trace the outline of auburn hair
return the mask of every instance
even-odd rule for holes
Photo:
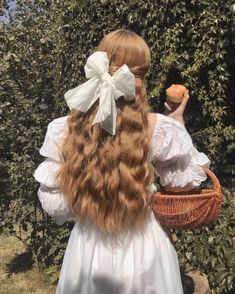
[[[148,129],[148,104],[144,76],[150,65],[150,51],[144,40],[135,33],[127,30],[116,30],[106,35],[99,44],[97,50],[107,52],[110,63],[109,73],[112,74],[125,63],[135,76],[136,90],[136,98],[132,101],[125,101],[123,96],[116,101],[117,110],[116,135],[112,136],[101,128],[99,123],[91,126],[98,108],[98,101],[93,105],[86,114],[76,110],[71,111],[68,118],[68,133],[61,150],[63,163],[57,175],[61,192],[66,198],[73,213],[82,221],[89,219],[104,232],[113,233],[119,233],[131,229],[138,229],[144,226],[148,214],[150,210],[149,203],[149,186],[153,180],[149,160],[150,141]]]

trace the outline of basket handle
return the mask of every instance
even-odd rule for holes
[[[211,179],[213,183],[215,192],[220,193],[221,193],[221,187],[220,183],[218,179],[213,172],[209,169],[205,167],[199,165],[202,169]]]

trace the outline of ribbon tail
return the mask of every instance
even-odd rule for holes
[[[108,83],[103,83],[101,87],[100,94],[99,104],[99,108],[94,119],[93,124],[97,123],[101,123],[101,127],[106,131],[112,135],[116,134],[115,133],[116,121],[116,105],[113,93],[112,92],[112,87],[113,86]]]
[[[105,120],[101,123],[101,127],[106,131],[112,135],[115,135],[116,131],[116,118],[117,116],[116,105],[114,97],[112,97],[111,100],[112,105],[111,108],[111,112],[110,116],[107,116]]]
[[[110,134],[115,135],[116,131],[116,121],[117,113],[116,106],[116,102],[113,96],[112,98],[112,102],[111,100],[112,104],[112,108],[111,106],[112,114],[111,113],[112,121],[112,133]]]
[[[94,77],[89,80],[81,85],[77,87],[66,92],[64,96],[67,104],[70,110],[73,109],[77,109],[81,111],[82,112],[87,112],[89,108],[93,105],[98,98],[97,94],[99,91],[100,86],[100,82],[98,78]]]

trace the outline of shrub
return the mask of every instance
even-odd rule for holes
[[[59,229],[40,212],[36,194],[38,187],[32,176],[34,170],[42,159],[38,154],[48,122],[54,118],[65,114],[68,110],[63,99],[65,91],[77,85],[84,77],[83,66],[87,57],[97,45],[103,34],[117,28],[127,28],[135,31],[145,38],[150,47],[152,55],[152,66],[147,78],[149,98],[154,110],[160,109],[164,99],[164,91],[172,83],[183,83],[190,89],[191,99],[187,112],[187,125],[196,145],[212,159],[214,169],[219,173],[221,164],[227,164],[234,149],[234,129],[231,124],[233,116],[230,92],[228,91],[229,77],[227,58],[230,48],[232,33],[232,1],[213,0],[191,1],[162,0],[158,1],[142,0],[123,1],[111,0],[55,1],[43,0],[31,1],[16,1],[16,10],[10,16],[8,22],[1,23],[1,48],[3,53],[0,78],[0,115],[1,123],[0,150],[1,154],[0,163],[1,200],[0,215],[1,223],[0,230],[5,230],[20,237],[15,225],[29,232],[24,240],[32,249],[36,259],[50,267],[49,271],[55,279],[70,230],[70,224]],[[208,228],[201,231],[179,233],[179,238],[187,239],[188,251],[196,252],[197,260],[188,258],[191,265],[207,272],[212,286],[221,290],[231,288],[231,278],[228,261],[232,255],[231,246],[231,226],[217,223],[213,232]],[[206,261],[206,269],[203,257],[215,252],[210,245],[226,233],[230,241],[222,240],[228,248],[225,260],[221,257],[212,255],[216,260]],[[216,274],[219,270],[219,263],[226,272],[219,286]],[[186,246],[180,246],[181,262],[185,257]],[[201,254],[193,244],[206,244]],[[217,268],[216,273],[208,273],[213,264]],[[225,211],[222,217],[224,222],[227,218]],[[229,209],[231,201],[224,205]],[[7,5],[7,1],[3,1],[3,5]]]

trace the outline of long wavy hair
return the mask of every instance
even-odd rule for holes
[[[136,96],[133,101],[127,102],[121,97],[116,101],[117,109],[116,136],[112,136],[102,129],[99,124],[91,126],[98,108],[98,102],[93,105],[86,114],[76,110],[71,111],[68,118],[68,133],[61,150],[63,164],[57,175],[61,192],[66,198],[73,213],[82,221],[88,218],[104,232],[117,233],[132,229],[138,229],[144,226],[149,210],[149,186],[152,180],[151,168],[148,159],[150,147],[150,140],[148,130],[148,104],[144,76],[150,65],[150,51],[144,40],[135,33],[127,30],[117,30],[106,35],[98,46],[97,50],[107,52],[110,63],[109,73],[112,74],[125,63],[135,76],[136,90]]]

